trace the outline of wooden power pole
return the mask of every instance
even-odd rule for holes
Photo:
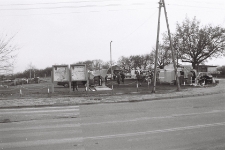
[[[177,67],[176,65],[174,49],[173,49],[171,36],[169,26],[167,15],[166,9],[165,2],[164,0],[160,0],[159,5],[159,12],[158,19],[157,36],[156,44],[155,61],[154,71],[153,88],[152,93],[155,93],[156,87],[156,82],[157,70],[158,56],[159,40],[160,23],[161,7],[164,7],[164,12],[166,20],[168,33],[169,38],[170,42],[170,48],[172,53],[172,57],[174,68],[176,81],[177,87],[177,91],[180,91],[180,85],[177,71]]]
[[[170,42],[170,48],[172,53],[172,57],[174,68],[176,80],[177,87],[177,91],[180,91],[180,86],[178,74],[177,69],[175,58],[175,53],[172,45],[172,41],[169,27],[168,19],[166,9],[165,0],[162,0],[163,4],[165,17],[167,25],[168,34]]]
[[[159,5],[158,21],[157,32],[156,48],[155,55],[154,71],[153,82],[153,88],[152,93],[155,93],[156,87],[156,82],[157,70],[158,58],[158,54],[159,40],[160,25],[161,8],[162,6],[162,0],[160,0]]]

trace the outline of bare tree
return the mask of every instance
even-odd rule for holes
[[[29,77],[32,78],[32,73],[33,71],[33,76],[35,79],[35,73],[36,67],[34,65],[33,66],[31,62],[28,66],[28,68],[30,75]]]
[[[163,43],[165,44],[159,44],[158,55],[158,59],[157,66],[162,69],[165,68],[163,67],[169,64],[172,63],[172,56],[171,51],[170,51],[168,46],[166,45],[168,44]],[[155,59],[155,50],[154,47],[151,53],[151,54]]]
[[[87,60],[85,61],[81,61],[74,63],[77,64],[86,64],[87,69],[92,71],[93,69],[92,65],[93,67],[92,63],[93,65],[93,61],[91,60]]]
[[[217,26],[213,27],[212,25],[208,25],[201,27],[200,26],[200,22],[195,19],[197,18],[193,18],[193,20],[190,20],[190,19],[186,17],[184,21],[181,24],[177,23],[176,34],[174,34],[174,38],[176,39],[174,45],[179,51],[181,55],[181,58],[183,62],[188,62],[192,63],[192,67],[195,69],[198,69],[198,65],[205,62],[209,59],[212,58],[216,58],[225,55],[225,28],[224,28]]]
[[[99,59],[94,60],[92,62],[92,66],[93,70],[98,70],[102,69],[103,61]]]
[[[145,70],[151,68],[152,68],[152,67],[154,63],[154,59],[153,55],[149,54],[143,54],[145,55],[141,55],[141,62],[142,66],[144,69]]]
[[[13,40],[15,36],[8,37],[10,36],[6,35],[1,37],[0,38],[0,74],[6,74],[13,71],[14,67],[15,58],[16,56],[16,52],[18,49],[18,47],[14,45],[13,44]]]
[[[128,70],[126,71],[130,72],[132,67],[131,59],[130,61],[129,57],[122,56],[118,59],[117,63],[119,66],[125,70]]]

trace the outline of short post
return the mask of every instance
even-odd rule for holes
[[[112,94],[113,96],[114,92],[113,89],[114,91],[113,87],[113,83],[112,85]]]
[[[138,91],[138,80],[137,82],[137,93]]]
[[[48,91],[47,89],[48,93],[48,97],[50,97],[50,93],[49,86],[48,84]]]
[[[21,86],[20,87],[20,97],[22,97],[22,93]]]
[[[87,87],[87,83],[85,86],[86,97],[88,94]]]
[[[52,93],[54,93],[54,84],[52,82]]]
[[[52,93],[54,93],[54,78],[52,70],[51,72],[51,76],[52,88]]]

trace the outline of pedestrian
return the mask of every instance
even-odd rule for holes
[[[120,75],[121,75],[122,84],[123,83],[124,85],[124,81],[125,75],[122,71]]]
[[[113,74],[113,80],[117,79],[116,78],[116,76],[114,72]]]
[[[119,72],[118,71],[117,78],[117,82],[119,86],[120,84],[121,77]]]
[[[188,84],[192,84],[192,80],[193,74],[190,70],[190,72],[188,72],[188,82],[187,80]]]
[[[72,86],[73,84],[73,91],[75,91],[75,88],[77,92],[78,90],[78,86],[77,81],[73,81],[72,84],[73,82]]]
[[[139,80],[139,84],[141,87],[143,80],[143,76],[144,78],[143,74],[142,70],[141,72],[140,70]]]
[[[151,71],[148,71],[147,74],[147,78],[148,84],[151,84]]]
[[[108,75],[106,75],[105,78],[105,83],[107,83]]]
[[[139,81],[140,75],[138,71],[135,71],[137,80],[137,84]]]

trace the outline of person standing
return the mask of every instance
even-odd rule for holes
[[[124,83],[124,81],[125,75],[122,71],[121,74],[121,78],[123,85]]]
[[[135,71],[137,80],[137,84],[138,84],[140,79],[140,75],[138,71]]]
[[[77,92],[78,90],[78,86],[77,81],[72,81],[73,85],[72,83],[73,87],[73,91],[75,91],[75,88]]]
[[[188,73],[188,84],[192,84],[192,80],[193,74],[191,71]]]
[[[142,70],[141,72],[140,70],[139,80],[139,84],[141,87],[143,80],[143,76],[144,78],[143,74]]]
[[[119,86],[120,84],[121,76],[119,71],[118,73],[117,76],[117,82]]]
[[[108,77],[108,75],[106,75],[105,78],[105,83],[107,83]]]

